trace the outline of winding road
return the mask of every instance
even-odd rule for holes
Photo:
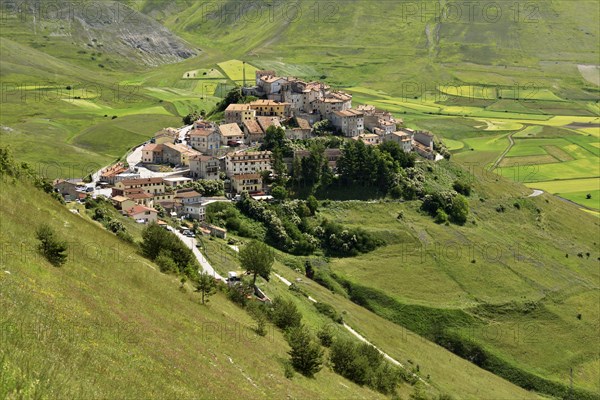
[[[176,236],[180,238],[183,243],[189,248],[190,248],[200,264],[204,272],[205,272],[212,276],[216,279],[225,282],[225,278],[218,274],[205,257],[201,253],[196,246],[196,239],[182,235],[176,228],[171,227],[172,231]]]
[[[493,165],[490,171],[492,171],[496,169],[500,163],[512,148],[513,147],[515,143],[513,137],[514,134],[519,132],[513,132],[508,135],[509,143],[509,145],[505,150],[499,157]]]

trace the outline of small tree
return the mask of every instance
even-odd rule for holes
[[[216,287],[215,279],[205,271],[201,271],[196,282],[196,291],[201,293],[201,298],[202,304],[205,304],[205,300],[213,294],[214,294]]]
[[[322,361],[323,351],[321,347],[311,335],[309,329],[304,325],[300,325],[290,330],[287,336],[288,342],[291,348],[290,353],[292,366],[299,372],[308,377],[312,377],[316,373],[322,368]]]
[[[50,226],[46,224],[42,224],[38,229],[36,233],[37,238],[41,243],[39,244],[38,249],[51,264],[58,267],[63,265],[67,260],[67,256],[66,252],[68,248],[66,242],[62,241],[57,238],[55,233]]]
[[[253,240],[245,247],[240,251],[239,255],[242,268],[253,274],[253,284],[255,284],[257,276],[259,275],[268,280],[272,265],[274,262],[274,255],[270,248],[266,244]]]
[[[316,198],[312,195],[310,195],[307,199],[306,204],[308,207],[312,215],[315,215],[318,209],[318,202]]]
[[[271,189],[271,193],[274,198],[278,200],[285,200],[285,199],[287,196],[287,191],[284,187],[280,186],[275,186]]]
[[[301,323],[302,315],[292,300],[286,300],[279,296],[277,296],[272,303],[271,318],[274,324],[279,328],[283,330],[293,327],[298,327]]]

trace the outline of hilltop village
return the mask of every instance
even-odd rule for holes
[[[199,118],[190,125],[179,128],[166,128],[156,133],[152,139],[132,151],[125,161],[114,164],[98,172],[86,183],[80,179],[56,180],[53,187],[68,201],[82,201],[89,195],[102,195],[109,199],[118,210],[141,223],[157,222],[159,213],[165,212],[172,217],[202,222],[205,218],[205,207],[212,202],[237,200],[243,192],[258,200],[269,201],[273,199],[272,186],[274,176],[293,172],[295,162],[311,156],[311,151],[300,147],[282,159],[285,171],[275,171],[273,151],[264,148],[269,135],[282,135],[284,140],[305,142],[327,135],[339,137],[339,146],[323,148],[323,156],[331,174],[336,175],[345,142],[358,140],[367,146],[378,146],[387,142],[394,142],[406,153],[415,153],[426,159],[437,160],[444,158],[434,150],[434,137],[430,132],[408,129],[388,112],[377,109],[370,105],[352,106],[352,94],[334,90],[323,82],[306,82],[297,78],[277,76],[275,71],[258,70],[255,75],[255,86],[241,88],[241,98],[253,99],[246,103],[231,103],[225,107],[221,123]],[[214,233],[217,228],[205,224],[204,228]]]

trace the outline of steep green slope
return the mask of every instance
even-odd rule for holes
[[[178,289],[178,278],[159,273],[156,266],[136,254],[135,250],[86,219],[68,212],[66,208],[32,187],[3,179],[0,194],[0,236],[2,252],[0,279],[0,339],[0,398],[19,398],[286,398],[378,398],[379,394],[357,386],[324,368],[313,380],[298,376],[291,380],[284,378],[283,361],[287,359],[288,347],[280,332],[270,329],[266,337],[258,337],[253,330],[254,322],[248,315],[219,293],[206,306],[202,306],[196,294]],[[61,268],[54,268],[36,253],[35,229],[40,221],[46,221],[70,244],[69,261]]]

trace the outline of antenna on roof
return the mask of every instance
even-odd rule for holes
[[[243,87],[246,87],[246,78],[245,61],[243,61]]]

